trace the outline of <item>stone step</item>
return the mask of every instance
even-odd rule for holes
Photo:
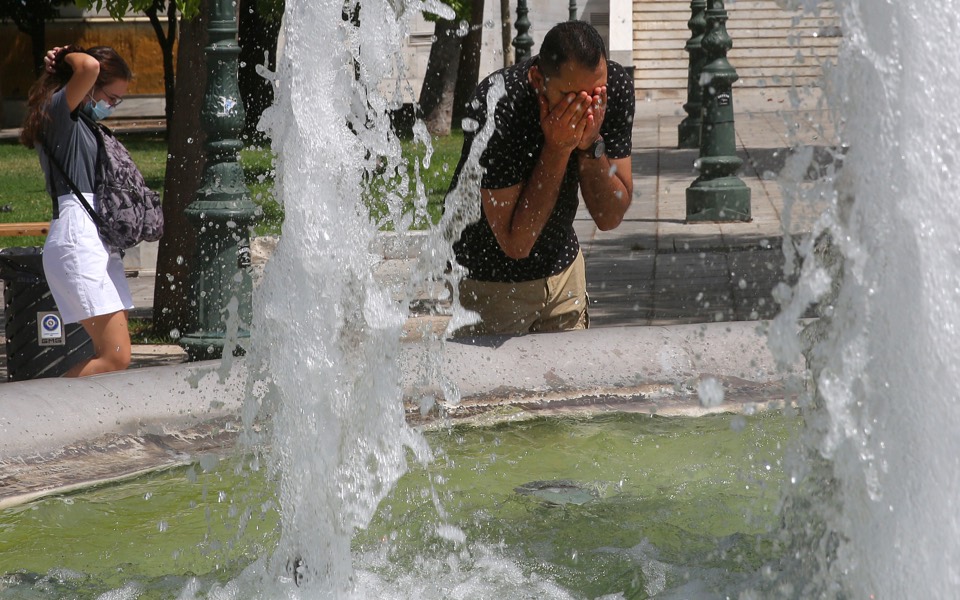
[[[755,38],[748,44],[742,43],[743,37],[735,39],[732,52],[747,50],[761,50],[773,53],[782,52],[790,52],[817,53],[829,50],[835,53],[838,45],[836,39],[816,36],[799,36],[795,39],[788,39],[786,44],[781,36],[770,35]],[[676,39],[657,39],[649,38],[644,40],[643,45],[635,47],[633,53],[635,57],[682,56],[685,61],[687,54],[683,45],[678,45]]]
[[[820,72],[821,68],[821,62],[813,56],[797,56],[795,52],[792,56],[784,56],[764,57],[752,52],[743,54],[730,51],[727,58],[739,74],[753,75],[746,70],[764,71],[781,74],[787,74],[791,71],[795,71],[799,74],[805,74],[805,70]],[[643,72],[671,70],[676,70],[680,61],[668,60],[649,60]],[[684,64],[680,70],[686,72],[687,68]],[[829,58],[828,56],[823,56],[818,59]]]
[[[823,61],[836,57],[840,39],[839,20],[832,5],[826,4],[815,14],[805,13],[801,10],[787,10],[779,6],[777,0],[739,0],[725,4],[728,14],[727,29],[733,41],[733,48],[728,55],[740,78],[738,86],[759,88],[817,84],[821,76]],[[664,0],[634,0],[634,58],[636,89],[650,94],[651,90],[670,89],[685,90],[687,83],[688,54],[683,50],[691,34],[686,24],[691,15],[688,1]]]

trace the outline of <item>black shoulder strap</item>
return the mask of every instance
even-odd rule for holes
[[[94,210],[78,187],[69,177],[56,159],[44,140],[42,141],[44,150],[48,158],[48,162],[54,166],[67,183],[70,188],[89,214],[99,230],[103,228],[103,223],[99,216]],[[54,215],[59,217],[59,206],[55,195],[56,191],[51,182],[51,194],[54,204]]]

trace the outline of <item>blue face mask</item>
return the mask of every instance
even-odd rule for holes
[[[92,117],[94,120],[99,121],[105,119],[111,115],[115,107],[110,106],[105,100],[100,100],[95,103],[92,100],[86,104],[85,109],[88,115]]]

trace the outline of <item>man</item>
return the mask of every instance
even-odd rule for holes
[[[487,119],[487,94],[496,77],[502,77],[506,91],[495,107],[495,129],[479,161],[484,170],[480,184],[481,217],[466,228],[454,246],[457,262],[469,270],[459,289],[461,305],[480,314],[481,322],[457,334],[515,334],[588,328],[588,306],[583,259],[573,225],[581,192],[591,217],[602,231],[618,227],[632,199],[631,152],[635,99],[633,81],[621,65],[607,60],[603,40],[595,29],[585,22],[571,21],[556,25],[545,37],[539,55],[492,74],[479,84],[470,104],[469,117],[480,124],[474,131],[466,132],[462,156],[451,188],[457,186],[472,144]]]

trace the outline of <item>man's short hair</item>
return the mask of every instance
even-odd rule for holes
[[[602,57],[605,61],[607,56],[603,39],[595,28],[585,21],[566,21],[558,24],[548,31],[543,41],[538,59],[541,71],[546,75],[556,75],[560,70],[561,66],[572,60],[584,67],[592,70],[596,68]]]

